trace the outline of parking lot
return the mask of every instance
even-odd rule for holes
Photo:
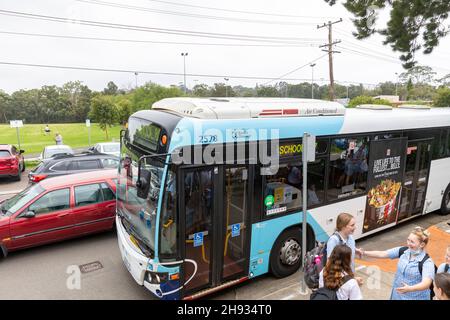
[[[137,285],[128,272],[122,262],[117,244],[117,238],[114,230],[85,237],[11,253],[8,257],[0,262],[0,278],[2,282],[0,290],[0,299],[112,299],[153,300],[153,296],[144,288]],[[300,288],[301,271],[285,279],[277,279],[267,275],[208,297],[214,299],[288,300],[299,299],[309,299],[309,295],[302,294]],[[403,244],[412,227],[418,225],[425,227],[439,226],[443,234],[450,228],[447,224],[450,218],[433,213],[426,216],[412,220],[394,228],[377,234],[357,242],[357,246],[367,250],[384,249]],[[390,295],[391,285],[395,269],[383,266],[383,260],[377,264],[381,266],[381,277],[378,289],[370,288],[368,267],[378,262],[357,261],[357,274],[366,280],[362,289],[365,299],[388,299]],[[27,186],[26,171],[21,182],[16,182],[5,179],[0,180],[0,200]],[[434,241],[436,255],[443,255],[447,244],[450,243],[450,233],[448,237]],[[78,284],[76,276],[80,275]],[[80,269],[86,272],[81,274]]]

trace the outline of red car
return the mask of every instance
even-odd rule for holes
[[[0,203],[0,253],[6,256],[8,252],[20,249],[63,240],[101,231],[112,229],[114,224],[116,201],[115,197],[117,170],[106,170],[69,175],[47,179],[29,187],[13,197]]]
[[[10,145],[0,144],[0,177],[15,177],[17,181],[21,179],[21,174],[25,169],[25,164],[23,155],[24,151],[23,150],[19,150],[14,146]]]

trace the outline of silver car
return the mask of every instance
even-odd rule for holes
[[[56,155],[65,154],[69,155],[73,155],[75,153],[74,152],[70,146],[64,145],[52,145],[50,146],[46,146],[42,152],[39,157],[39,160],[43,160],[48,159]]]

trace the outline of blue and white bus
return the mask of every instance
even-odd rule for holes
[[[338,103],[318,100],[277,98],[170,98],[156,102],[151,109],[134,113],[129,119],[127,130],[121,136],[121,164],[119,169],[117,215],[116,219],[119,247],[125,265],[137,283],[144,286],[160,299],[192,299],[270,272],[277,277],[285,277],[297,271],[301,265],[302,213],[302,138],[304,131],[316,137],[315,161],[308,164],[307,235],[309,251],[317,241],[326,241],[335,228],[337,214],[344,212],[351,213],[357,221],[356,239],[396,225],[408,219],[438,210],[444,214],[450,213],[450,108],[432,108],[412,105],[393,108],[386,106],[364,105],[348,110]]]

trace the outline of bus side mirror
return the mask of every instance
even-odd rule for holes
[[[151,175],[151,171],[139,168],[139,170],[138,179],[136,183],[137,191],[137,196],[141,198],[146,199],[149,192],[150,187]]]

